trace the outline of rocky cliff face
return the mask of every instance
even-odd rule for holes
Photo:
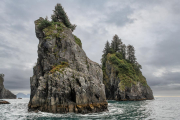
[[[105,85],[106,97],[108,100],[127,101],[132,101],[145,100],[149,100],[154,99],[152,91],[150,87],[148,86],[144,76],[142,76],[142,74],[139,70],[137,74],[135,71],[133,76],[133,71],[135,70],[131,67],[131,63],[128,63],[124,60],[119,60],[121,66],[118,68],[116,64],[115,66],[113,63],[110,59],[113,55],[108,54],[108,61],[107,59],[104,74],[104,78],[103,80]],[[125,68],[122,68],[126,66],[127,68],[125,72],[124,69]]]
[[[12,92],[4,88],[4,83],[3,85],[4,79],[4,75],[2,74],[0,74],[0,99],[16,99],[16,95],[15,95],[12,93],[10,93]]]
[[[98,112],[107,110],[107,104],[105,92],[105,87],[103,83],[103,74],[100,65],[90,60],[86,55],[81,46],[77,44],[75,39],[78,39],[72,33],[71,29],[67,28],[62,22],[58,22],[54,23],[50,26],[42,30],[42,31],[38,29],[39,21],[43,20],[43,17],[35,21],[35,30],[37,38],[39,39],[37,64],[33,67],[33,75],[30,79],[31,91],[30,101],[28,106],[30,111],[38,110],[47,112],[60,113],[72,112],[79,113]]]

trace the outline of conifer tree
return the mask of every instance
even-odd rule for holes
[[[115,33],[115,37],[114,35],[111,45],[111,48],[116,52],[120,52],[121,47],[122,43],[120,38],[119,40],[119,38]]]
[[[123,58],[124,59],[126,59],[126,45],[124,44],[122,44],[121,48],[120,52],[121,51]]]
[[[5,75],[4,74],[0,74],[0,75],[3,79]]]
[[[105,63],[107,59],[106,57],[107,55],[110,51],[110,43],[107,41],[105,45],[105,47],[103,51],[102,59],[101,60],[102,66],[105,66]]]
[[[135,65],[135,69],[138,70],[142,69],[142,67],[136,60]]]
[[[136,59],[135,54],[135,50],[133,46],[132,45],[128,45],[127,48],[127,58],[131,63],[135,63]]]
[[[76,27],[76,25],[72,25],[70,22],[66,13],[61,5],[62,4],[57,4],[55,7],[54,13],[55,14],[51,15],[52,21],[56,22],[61,21],[65,24],[66,27],[71,28],[72,31],[74,31]]]
[[[107,41],[105,45],[105,47],[103,51],[104,55],[107,55],[109,53],[110,45],[109,41]]]

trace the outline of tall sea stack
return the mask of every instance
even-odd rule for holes
[[[0,74],[0,99],[16,99],[16,95],[15,95],[10,91],[4,88],[4,83],[3,85],[4,79],[4,74]]]
[[[64,113],[71,112],[80,113],[99,112],[107,110],[107,104],[105,92],[105,87],[103,83],[103,73],[101,67],[98,63],[91,61],[86,55],[86,54],[82,48],[82,45],[80,39],[74,35],[72,33],[76,26],[71,24],[64,10],[60,4],[56,5],[54,13],[52,16],[52,21],[48,21],[46,17],[46,19],[41,18],[35,21],[35,29],[36,35],[39,40],[38,49],[38,57],[37,62],[33,69],[33,76],[30,78],[31,92],[30,100],[28,105],[29,111],[34,111],[39,110],[45,112],[60,113]]]
[[[127,101],[149,100],[150,100],[154,99],[152,90],[151,89],[148,85],[146,79],[142,74],[141,70],[141,66],[137,61],[135,55],[135,50],[133,46],[131,45],[126,46],[126,45],[122,43],[121,39],[116,35],[115,35],[112,40],[111,44],[107,41],[106,45],[105,46],[104,53],[101,60],[102,60],[103,77],[103,81],[105,85],[106,97],[108,100]]]

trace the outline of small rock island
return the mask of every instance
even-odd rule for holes
[[[102,57],[101,61],[102,63],[103,77],[103,81],[105,85],[106,96],[107,100],[128,101],[150,100],[154,99],[153,94],[151,89],[148,85],[146,79],[142,74],[143,73],[139,70],[143,67],[137,62],[135,55],[135,50],[133,46],[131,45],[126,46],[126,45],[122,43],[121,39],[116,35],[115,35],[112,40],[111,44],[107,41],[104,48]]]
[[[4,88],[4,83],[3,85],[4,79],[4,74],[0,74],[0,99],[16,99],[16,95],[15,95],[10,91]],[[1,100],[1,102],[2,102],[2,101]]]
[[[50,21],[46,18],[40,18],[35,21],[35,29],[36,35],[39,40],[38,49],[38,57],[37,62],[33,69],[33,76],[30,78],[31,92],[30,100],[28,105],[29,111],[39,111],[55,113],[64,113],[71,112],[80,113],[101,112],[107,110],[107,104],[105,92],[105,87],[103,83],[103,73],[100,65],[97,63],[90,60],[82,48],[82,44],[80,39],[76,36],[71,33],[75,30],[76,25],[72,25],[69,20],[61,4],[57,4],[55,7],[54,13],[51,17],[53,21]]]
[[[0,104],[11,104],[9,102],[4,100],[0,100]]]

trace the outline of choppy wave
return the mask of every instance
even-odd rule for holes
[[[172,120],[176,119],[178,120],[180,117],[180,98],[156,98],[155,100],[139,101],[125,101],[121,102],[115,101],[108,101],[108,107],[109,111],[99,113],[81,114],[67,113],[69,114],[56,114],[41,112],[36,113],[32,112],[28,112],[27,108],[29,100],[30,99],[14,99],[8,100],[11,104],[4,105],[0,105],[0,120],[57,120],[61,119],[67,120],[65,119],[76,120],[86,120],[84,119],[92,120],[99,119],[124,120],[130,119],[134,120],[147,119],[147,120],[152,119],[150,120],[155,119],[159,120],[163,119]]]

